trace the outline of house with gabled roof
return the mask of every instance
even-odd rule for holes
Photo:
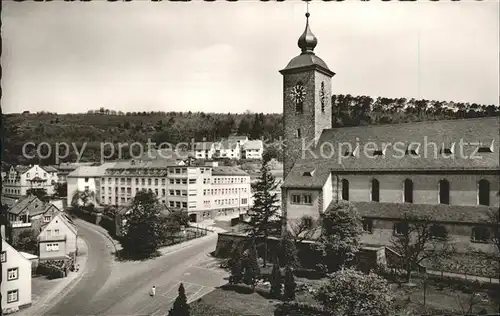
[[[263,141],[261,140],[250,140],[245,143],[244,144],[242,150],[243,154],[242,155],[244,159],[256,159],[261,160],[263,156],[264,147],[263,145]]]
[[[194,157],[197,159],[212,159],[213,155],[215,152],[215,146],[213,142],[197,142],[193,144]]]
[[[60,213],[60,209],[53,204],[48,202],[43,202],[34,195],[30,195],[20,198],[7,212],[7,219],[9,222],[9,240],[13,246],[16,246],[19,235],[25,231],[32,231],[35,236],[40,232],[42,226],[50,221],[56,214]]]
[[[101,180],[105,173],[105,170],[112,167],[117,163],[113,162],[108,162],[98,166],[80,166],[76,169],[68,174],[66,178],[67,184],[67,205],[72,205],[73,198],[77,192],[89,192],[89,201],[84,201],[88,204],[93,203],[96,207],[102,203],[101,199],[102,193]],[[84,202],[80,200],[77,202],[81,204]]]
[[[21,308],[30,306],[32,301],[32,286],[31,282],[32,272],[32,264],[30,260],[26,258],[4,240],[4,236],[2,236],[1,266],[2,266],[1,298],[2,314],[6,314],[18,311]]]
[[[59,213],[48,223],[44,226],[38,236],[39,248],[39,257],[40,261],[49,260],[63,260],[76,257],[78,249],[77,244],[77,240],[78,232],[76,227],[72,220],[64,213]]]
[[[33,189],[45,189],[48,195],[54,195],[54,185],[58,180],[57,175],[57,171],[54,167],[47,166],[31,165],[27,166],[21,165],[17,166],[12,166],[8,172],[4,177],[2,181],[2,195],[13,199],[17,199],[27,194],[28,190]]]
[[[218,143],[216,143],[214,147],[215,151],[213,157],[215,158],[219,158],[240,159],[241,157],[241,146],[239,142],[237,141],[231,141],[226,139]]]

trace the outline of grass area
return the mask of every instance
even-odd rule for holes
[[[280,301],[269,297],[269,287],[264,285],[258,285],[254,293],[245,285],[226,285],[217,289],[190,305],[192,310],[191,316],[226,316],[249,315],[272,316],[276,306]],[[424,295],[422,280],[418,280],[410,287],[391,284],[392,291],[396,300],[395,305],[398,311],[410,311],[414,314],[421,315],[464,314],[468,312],[473,294],[449,288],[442,289],[432,285],[426,286],[425,302],[424,306]],[[304,278],[296,278],[298,289],[296,296],[296,302],[318,305],[310,290],[320,287],[324,280],[312,280]],[[477,313],[483,309],[490,313],[499,312],[499,302],[485,292],[481,292],[479,296],[475,297],[472,312]]]

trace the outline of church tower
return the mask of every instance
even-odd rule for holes
[[[284,179],[288,175],[296,160],[302,158],[303,149],[315,147],[323,130],[332,128],[331,85],[331,80],[335,73],[331,71],[323,60],[314,54],[314,49],[319,41],[310,30],[309,23],[310,12],[306,12],[306,28],[298,40],[298,45],[301,50],[301,54],[291,60],[285,68],[279,72],[283,75],[283,119],[285,144],[284,153]],[[310,147],[311,142],[315,143]]]

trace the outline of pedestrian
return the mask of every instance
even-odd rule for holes
[[[153,298],[155,296],[156,292],[156,288],[154,285],[151,290],[150,296],[151,295]]]

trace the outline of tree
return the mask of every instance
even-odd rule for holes
[[[237,244],[233,246],[228,264],[228,265],[230,269],[230,278],[229,280],[231,284],[236,284],[240,283],[243,277],[243,267],[242,262],[243,258],[242,253],[242,248],[240,244]]]
[[[490,275],[494,276],[498,276],[500,273],[500,210],[496,210],[488,210],[488,219],[489,229],[493,230],[490,234],[490,241],[493,249],[489,252],[474,249],[472,250],[473,254],[477,257],[482,269],[488,271]]]
[[[286,301],[290,301],[295,299],[295,293],[297,285],[296,284],[294,277],[292,268],[288,265],[285,269],[284,284],[284,293],[283,297]]]
[[[406,281],[410,282],[412,272],[424,261],[428,261],[441,260],[450,257],[455,250],[449,242],[449,237],[444,229],[438,237],[436,234],[436,229],[430,218],[425,216],[405,215],[401,222],[399,222],[398,234],[394,235],[391,239],[392,246],[396,252],[400,254],[400,261],[401,268],[405,270],[406,274]]]
[[[270,282],[271,284],[270,293],[273,297],[278,298],[281,296],[282,284],[282,277],[278,261],[277,259],[273,265],[273,268],[271,274]]]
[[[16,248],[17,250],[33,254],[36,254],[38,249],[38,244],[37,239],[33,231],[29,230],[27,230],[20,233],[18,239],[17,238]]]
[[[260,275],[260,269],[258,264],[257,255],[257,251],[255,241],[252,241],[250,248],[245,252],[247,253],[245,263],[244,275],[243,276],[245,284],[250,285],[253,291],[255,288],[257,279]]]
[[[67,195],[67,184],[66,182],[60,183],[59,182],[54,185],[54,187],[55,195],[58,197],[66,197]]]
[[[42,201],[47,201],[48,199],[47,193],[46,189],[42,188],[37,188],[35,189],[28,189],[26,193],[28,194],[26,195],[33,195],[40,199]]]
[[[368,316],[379,316],[392,315],[393,307],[393,299],[390,294],[391,290],[386,280],[379,276],[373,273],[366,275],[359,271],[350,268],[340,270],[330,275],[326,284],[319,288],[315,295],[315,299],[332,315],[341,316],[349,316],[353,315]]]
[[[87,190],[81,191],[77,190],[74,194],[72,199],[71,206],[76,208],[80,206],[86,207],[94,201],[95,197],[95,192],[93,191]]]
[[[272,235],[279,235],[281,230],[281,221],[278,212],[280,207],[279,204],[279,200],[276,193],[272,193],[278,186],[276,179],[271,173],[267,162],[262,164],[261,171],[261,175],[256,183],[252,185],[254,192],[254,204],[249,211],[249,221],[245,223],[247,226],[245,230],[254,239],[259,239],[263,242],[264,246],[263,263],[265,268],[267,261],[267,249],[268,237]]]
[[[155,252],[163,242],[164,234],[164,227],[161,220],[161,206],[153,192],[143,190],[138,192],[132,201],[130,210],[125,217],[126,222],[124,226],[125,232],[124,241],[123,245],[128,254],[144,257],[149,256]]]
[[[289,266],[293,268],[298,267],[299,263],[296,246],[295,242],[289,232],[285,232],[285,233],[280,241],[278,250],[278,254],[281,263],[285,266]]]
[[[190,308],[188,304],[187,305],[187,300],[183,283],[181,283],[178,290],[178,295],[174,302],[173,306],[170,310],[168,315],[171,316],[189,316],[190,314]]]
[[[315,250],[321,255],[321,261],[320,266],[324,264],[323,268],[330,272],[336,271],[343,266],[352,266],[355,262],[355,258],[356,254],[359,250],[360,242],[360,237],[362,233],[361,218],[356,208],[349,203],[343,201],[335,204],[321,215],[321,234],[314,246]]]
[[[321,227],[314,219],[312,216],[305,215],[297,219],[293,219],[289,220],[289,225],[290,229],[289,231],[292,237],[296,243],[306,240],[312,240],[316,234],[317,234]]]

